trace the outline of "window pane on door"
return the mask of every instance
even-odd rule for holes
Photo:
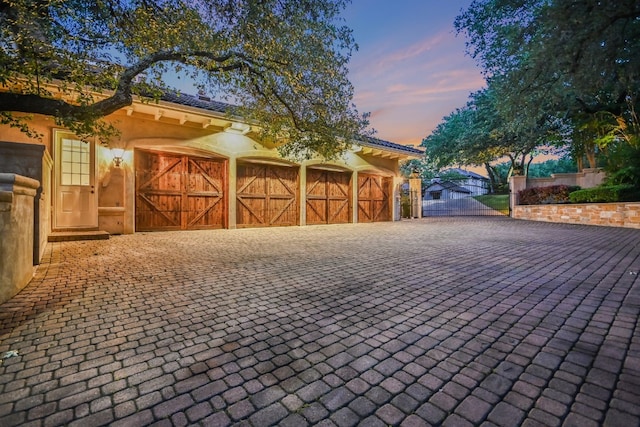
[[[62,139],[61,155],[62,159],[61,165],[62,171],[61,175],[62,185],[79,185],[86,186],[90,185],[90,148],[88,144],[78,140],[68,139]]]

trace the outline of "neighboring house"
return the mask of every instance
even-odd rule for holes
[[[423,200],[443,200],[458,199],[473,196],[472,192],[468,189],[457,184],[451,181],[441,181],[437,178],[432,181],[432,183],[425,188]]]
[[[460,175],[461,179],[450,180],[459,186],[469,190],[471,196],[482,195],[489,193],[490,186],[489,183],[489,179],[483,176],[473,172],[458,168],[451,168],[443,172],[443,173]]]
[[[260,143],[252,125],[233,121],[224,113],[228,105],[188,95],[169,95],[157,103],[137,102],[107,117],[121,132],[121,138],[107,147],[94,143],[84,143],[64,129],[57,128],[52,118],[35,115],[31,122],[34,129],[44,136],[40,142],[13,128],[0,125],[0,173],[12,173],[34,178],[40,182],[35,204],[34,263],[39,261],[47,241],[68,232],[101,232],[123,234],[139,231],[237,228],[387,221],[399,219],[400,161],[422,156],[421,150],[373,138],[363,138],[338,161],[328,161],[318,158],[298,162],[282,158],[272,145]]]

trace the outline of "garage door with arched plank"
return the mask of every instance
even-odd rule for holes
[[[237,215],[237,227],[256,227],[289,226],[298,224],[298,169],[294,167],[280,166],[255,163],[237,163],[237,203],[236,207]]]
[[[315,224],[332,224],[349,223],[351,220],[351,200],[350,191],[351,173],[345,172],[322,170],[309,168],[306,172],[306,223],[310,225]]]
[[[136,231],[203,229],[225,228],[227,210],[225,196],[227,169],[227,161],[222,159],[213,159],[165,153],[148,152],[137,150],[136,158]]]
[[[391,178],[368,174],[358,174],[358,222],[366,222],[391,221],[391,191],[392,183]]]

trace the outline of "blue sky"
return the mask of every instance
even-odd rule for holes
[[[402,144],[417,145],[440,123],[443,117],[467,102],[468,95],[484,86],[484,80],[474,60],[465,54],[465,40],[463,35],[456,35],[453,23],[456,16],[470,5],[471,0],[353,0],[343,14],[347,26],[353,29],[359,49],[352,57],[350,64],[350,79],[355,88],[355,103],[359,112],[371,112],[370,125],[377,131],[376,137]]]
[[[478,90],[484,86],[484,80],[474,60],[465,54],[465,40],[463,35],[457,36],[453,24],[455,17],[470,5],[472,0],[353,0],[342,13],[346,25],[351,28],[359,48],[351,57],[349,77],[355,88],[354,102],[361,113],[371,112],[370,124],[377,132],[376,137],[401,144],[418,146],[442,120],[444,116],[465,105],[471,92]],[[196,93],[189,79],[180,81],[172,79],[169,83],[188,93]]]

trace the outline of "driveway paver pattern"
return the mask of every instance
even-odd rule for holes
[[[30,286],[0,307],[0,355],[18,351],[0,363],[0,426],[141,426],[232,425],[255,426],[388,426],[639,426],[640,418],[640,230],[518,221],[507,218],[449,219],[442,218],[394,223],[232,230],[147,233],[113,237],[107,241],[52,243]]]

